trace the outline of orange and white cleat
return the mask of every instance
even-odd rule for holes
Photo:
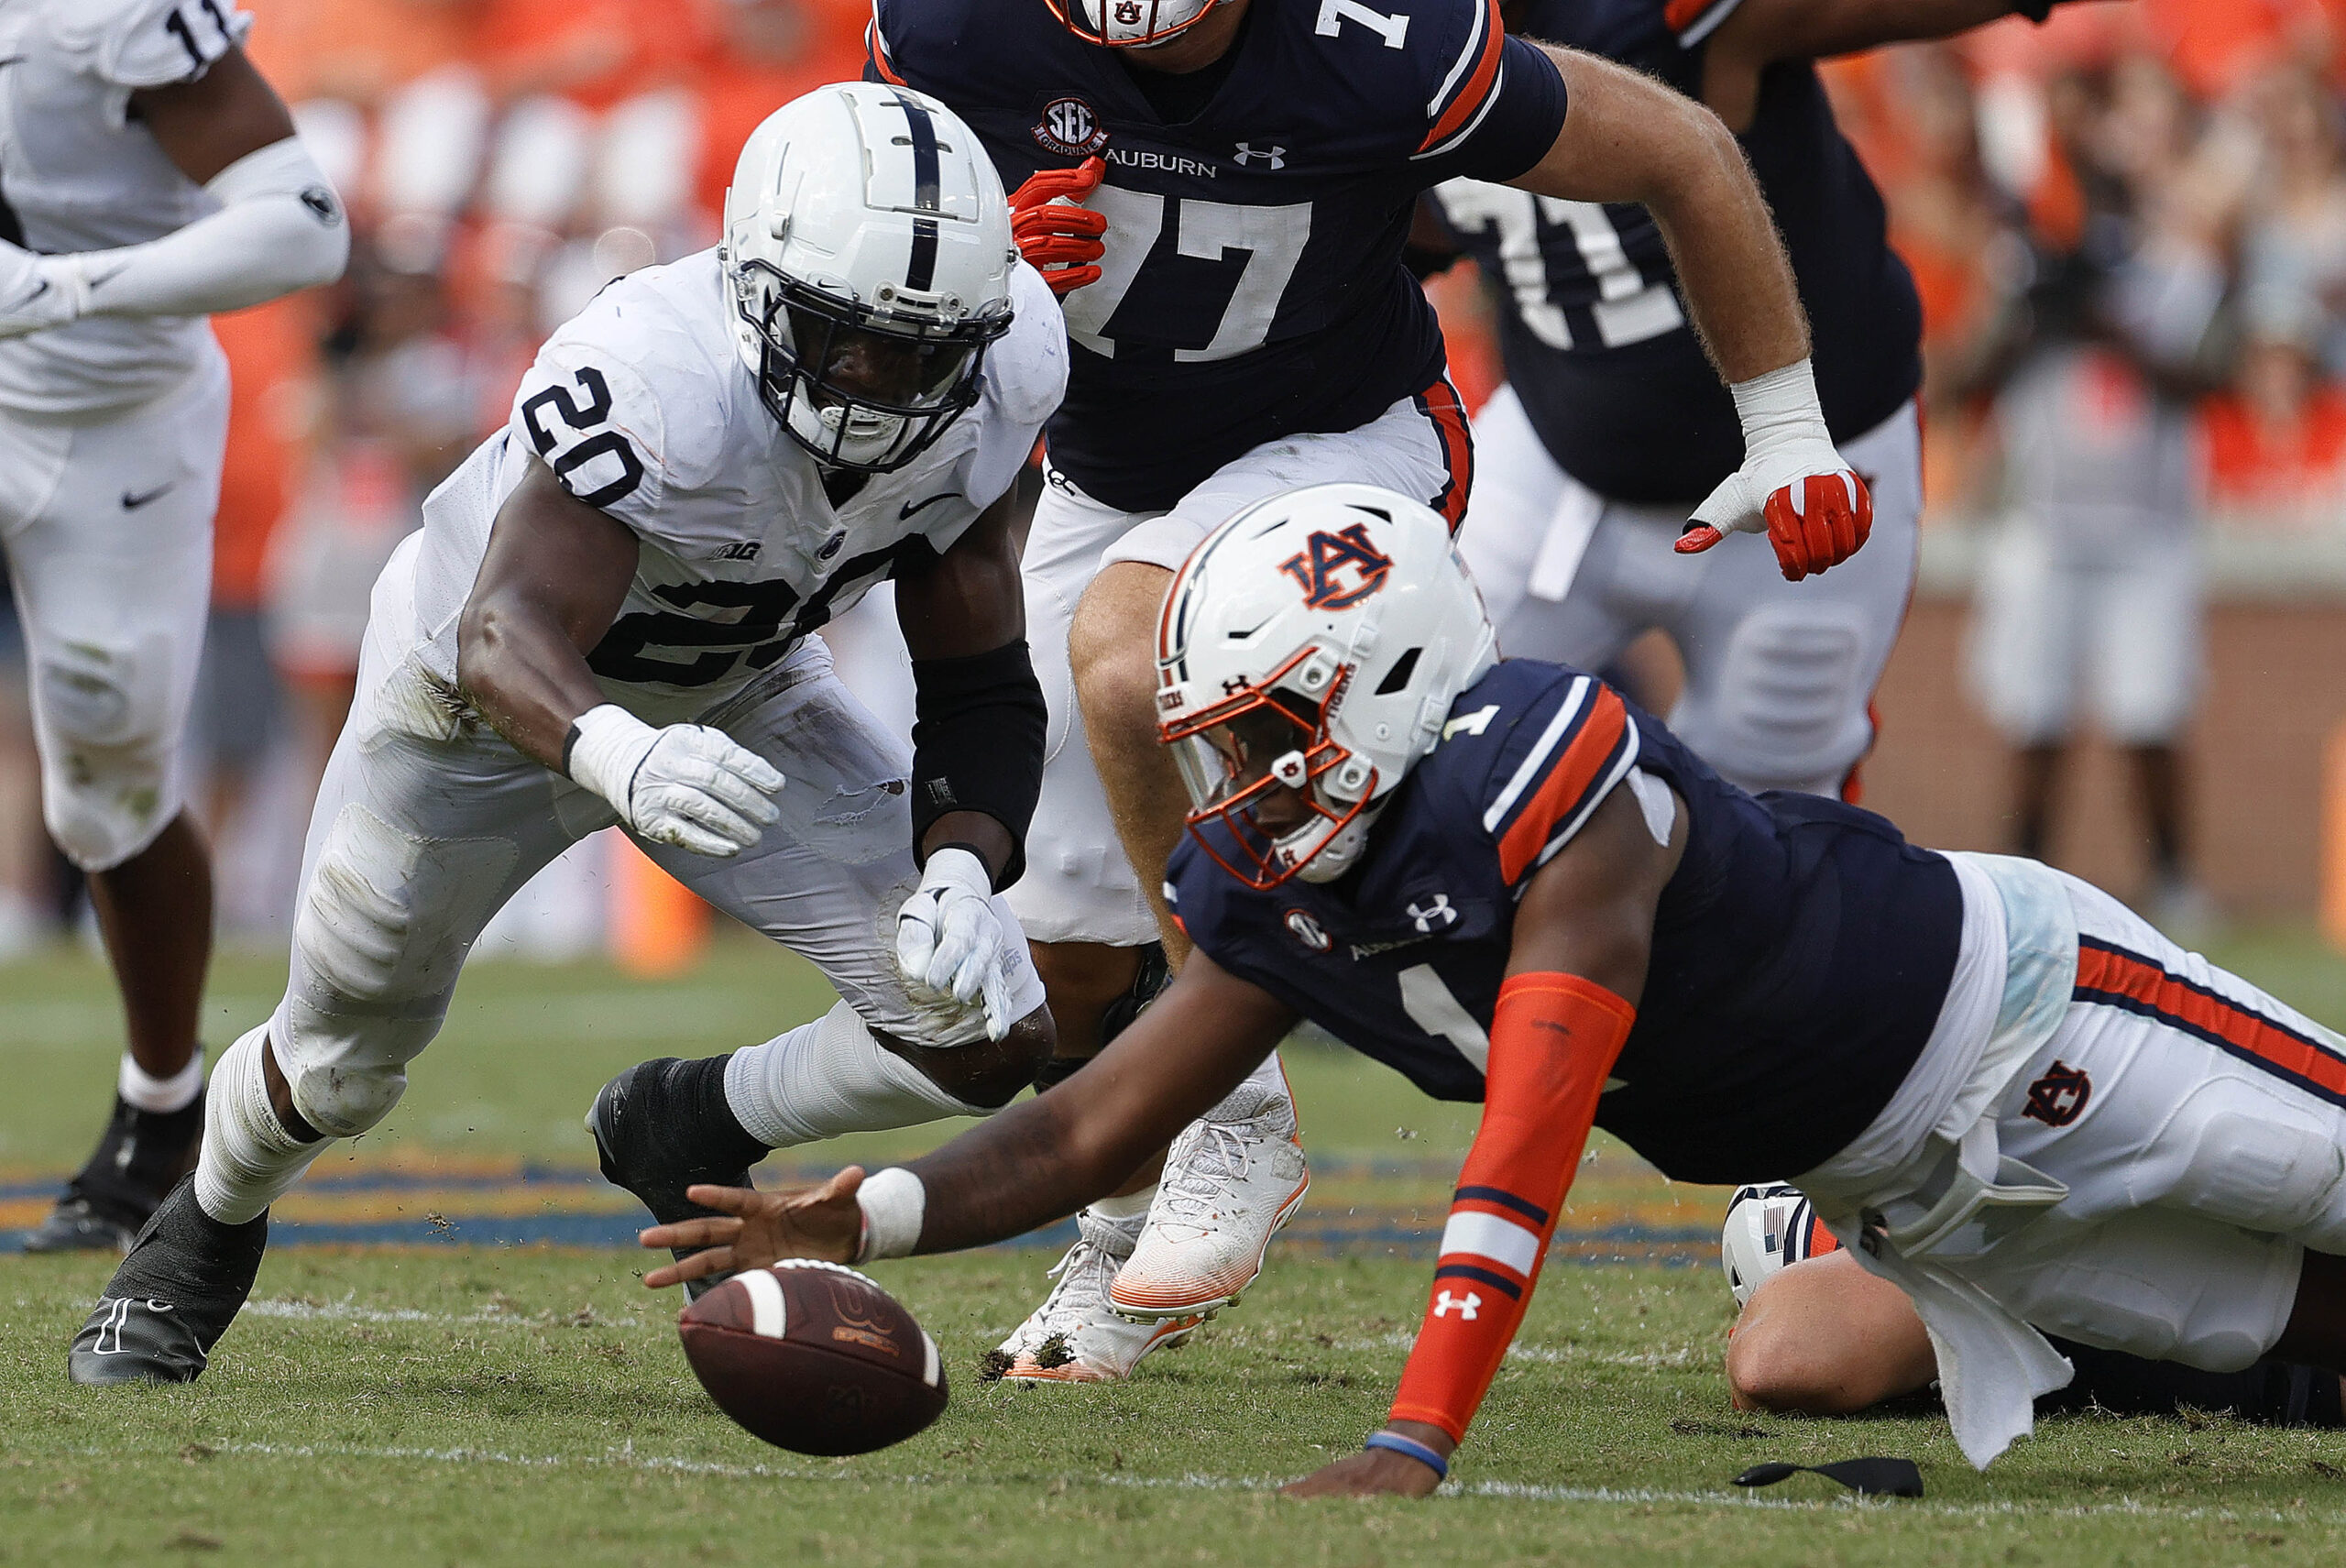
[[[1079,1240],[1050,1272],[1058,1283],[1038,1309],[987,1359],[986,1378],[1026,1382],[1105,1383],[1123,1380],[1147,1354],[1184,1341],[1202,1320],[1195,1316],[1137,1323],[1112,1310],[1108,1299],[1109,1284],[1133,1251],[1142,1221],[1119,1222],[1100,1217],[1087,1210],[1078,1214]]]
[[[1301,1205],[1310,1182],[1292,1103],[1281,1080],[1279,1090],[1266,1096],[1251,1116],[1231,1120],[1200,1119],[1178,1135],[1168,1151],[1159,1188],[1136,1245],[1108,1289],[1108,1303],[1117,1313],[1143,1322],[1200,1317],[1234,1304],[1259,1274],[1270,1239]]]

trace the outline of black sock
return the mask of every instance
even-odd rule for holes
[[[753,1168],[771,1152],[770,1147],[748,1133],[729,1106],[725,1092],[725,1073],[731,1052],[718,1057],[681,1062],[672,1070],[668,1086],[676,1111],[686,1120],[696,1155],[710,1168],[729,1171]]]

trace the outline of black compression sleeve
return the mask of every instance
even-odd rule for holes
[[[917,697],[911,810],[915,861],[926,861],[920,845],[937,818],[955,810],[980,811],[1002,823],[1013,839],[1012,860],[995,876],[997,891],[1016,882],[1025,865],[1024,839],[1038,799],[1044,758],[1047,710],[1024,640],[970,656],[911,662]]]

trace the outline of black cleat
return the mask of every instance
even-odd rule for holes
[[[1140,961],[1134,980],[1126,992],[1109,1004],[1102,1013],[1099,1035],[1103,1048],[1142,1014],[1169,986],[1173,979],[1163,945],[1152,941],[1138,949]]]
[[[181,1383],[192,1381],[205,1369],[210,1350],[235,1318],[249,1294],[267,1245],[267,1212],[242,1225],[225,1225],[204,1214],[196,1201],[192,1176],[172,1189],[136,1239],[69,1351],[69,1375],[75,1384],[96,1386],[137,1382]]]
[[[165,1194],[195,1166],[203,1125],[205,1099],[201,1092],[188,1106],[172,1113],[143,1112],[119,1098],[95,1151],[69,1184],[50,1214],[24,1238],[23,1248],[30,1254],[100,1250],[126,1253]]]
[[[616,1076],[599,1091],[585,1122],[597,1147],[600,1169],[606,1179],[639,1197],[657,1223],[665,1224],[718,1212],[686,1200],[685,1190],[698,1182],[743,1189],[751,1186],[750,1167],[770,1151],[743,1130],[724,1099],[723,1080],[727,1056],[691,1061],[670,1058],[643,1062]],[[729,1275],[687,1281],[685,1293],[694,1300]],[[674,1250],[680,1260],[689,1252]]]

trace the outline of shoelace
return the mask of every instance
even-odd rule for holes
[[[1231,1127],[1214,1123],[1199,1123],[1184,1133],[1182,1141],[1189,1146],[1168,1160],[1168,1169],[1178,1171],[1166,1179],[1157,1196],[1165,1219],[1201,1226],[1214,1219],[1217,1202],[1228,1199],[1230,1183],[1244,1179],[1252,1166],[1248,1138]]]
[[[1114,1256],[1106,1247],[1086,1236],[1079,1240],[1046,1275],[1057,1283],[1031,1322],[1047,1333],[1063,1331],[1056,1321],[1068,1310],[1070,1299],[1088,1289],[1090,1301],[1081,1305],[1104,1304],[1109,1286],[1124,1260]],[[1022,1347],[1031,1353],[1033,1345]]]

